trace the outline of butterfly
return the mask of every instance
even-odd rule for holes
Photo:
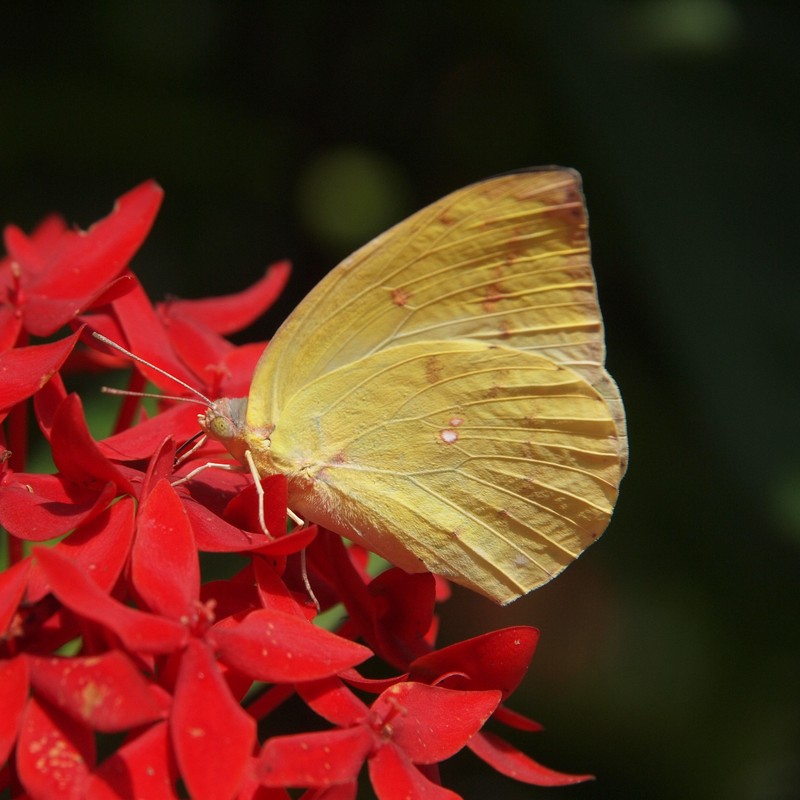
[[[301,517],[361,544],[407,572],[431,571],[505,604],[550,580],[602,534],[610,519],[627,459],[624,409],[617,387],[604,368],[604,333],[590,257],[586,215],[578,173],[560,167],[497,176],[455,191],[384,232],[338,265],[307,295],[279,329],[256,366],[248,398],[221,399],[200,416],[201,428],[261,476],[282,473],[288,480],[290,508]]]

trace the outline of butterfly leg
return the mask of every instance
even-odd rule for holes
[[[259,500],[259,521],[263,531],[267,536],[271,536],[266,529],[264,513],[265,496],[260,481],[260,476],[256,468],[251,452],[247,450],[245,456],[254,479]],[[320,604],[311,586],[307,570],[307,564],[306,549],[300,550],[301,570],[302,579],[307,592],[318,613],[320,612],[321,608]],[[301,528],[305,526],[305,521],[289,508],[287,507],[287,514],[297,526]]]
[[[177,486],[187,482],[209,468],[213,468],[237,472],[244,472],[245,468],[237,464],[232,464],[228,462],[207,462],[191,471],[186,475],[172,482],[172,486]]]
[[[305,548],[300,551],[300,562],[302,579],[306,590],[316,610],[318,614],[321,610],[321,606],[318,599],[312,589],[308,575],[307,566],[307,552]]]
[[[256,490],[258,498],[258,513],[259,525],[264,535],[271,539],[272,538],[267,528],[265,520],[265,494],[261,482],[261,478],[249,449],[245,454],[247,466],[225,462],[208,462],[195,468],[186,475],[173,482],[172,486],[177,486],[187,482],[209,468],[214,468],[237,472],[244,472],[249,471],[254,480]],[[297,515],[291,509],[287,509],[287,513],[296,524],[301,527],[306,523]]]
[[[265,535],[270,536],[265,525],[265,497],[261,481],[261,476],[256,467],[251,451],[245,451],[245,457],[251,474],[254,480],[259,502],[259,523]],[[287,508],[287,514],[298,527],[302,527],[307,523],[296,514],[289,508]]]
[[[245,456],[251,474],[254,480],[258,498],[259,506],[258,510],[259,516],[259,523],[263,532],[267,537],[272,538],[267,530],[265,522],[265,496],[261,482],[261,478],[254,461],[251,451],[247,449]],[[304,548],[300,553],[301,561],[301,571],[305,587],[314,605],[319,613],[321,607],[318,600],[311,587],[307,572],[306,559],[306,552]],[[305,526],[305,521],[292,511],[291,509],[287,508],[287,515],[300,527]]]
[[[265,521],[265,495],[261,481],[261,476],[258,471],[253,458],[251,451],[247,449],[245,456],[249,470],[254,480],[256,490],[258,498],[258,514],[259,524],[263,533],[269,538],[272,538],[268,531]]]

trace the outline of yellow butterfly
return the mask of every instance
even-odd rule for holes
[[[497,177],[460,189],[406,219],[344,260],[315,287],[279,329],[257,365],[248,398],[219,401],[200,418],[202,429],[263,476],[282,472],[288,479],[290,508],[302,516],[367,547],[408,572],[436,572],[505,605],[551,579],[604,532],[610,518],[627,458],[624,412],[618,389],[604,368],[604,338],[590,258],[585,211],[577,172],[553,168]]]

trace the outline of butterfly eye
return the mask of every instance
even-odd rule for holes
[[[213,436],[223,439],[229,438],[234,435],[234,427],[231,420],[223,416],[216,416],[210,422],[209,429],[209,433]]]

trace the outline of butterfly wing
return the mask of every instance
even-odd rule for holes
[[[279,419],[287,402],[316,377],[386,348],[417,341],[469,340],[498,344],[541,355],[571,367],[598,389],[610,406],[618,427],[621,461],[626,459],[624,412],[617,387],[604,369],[604,336],[590,259],[586,216],[577,173],[563,168],[504,175],[463,188],[409,217],[350,256],[319,283],[280,328],[255,371],[248,410],[248,425],[258,426]]]
[[[621,475],[617,429],[605,400],[577,373],[535,353],[471,341],[412,342],[378,351],[317,377],[285,403],[268,451],[269,467],[288,475],[291,506],[302,515],[362,543],[408,571],[432,570],[505,604],[552,578],[603,532],[610,517]]]

